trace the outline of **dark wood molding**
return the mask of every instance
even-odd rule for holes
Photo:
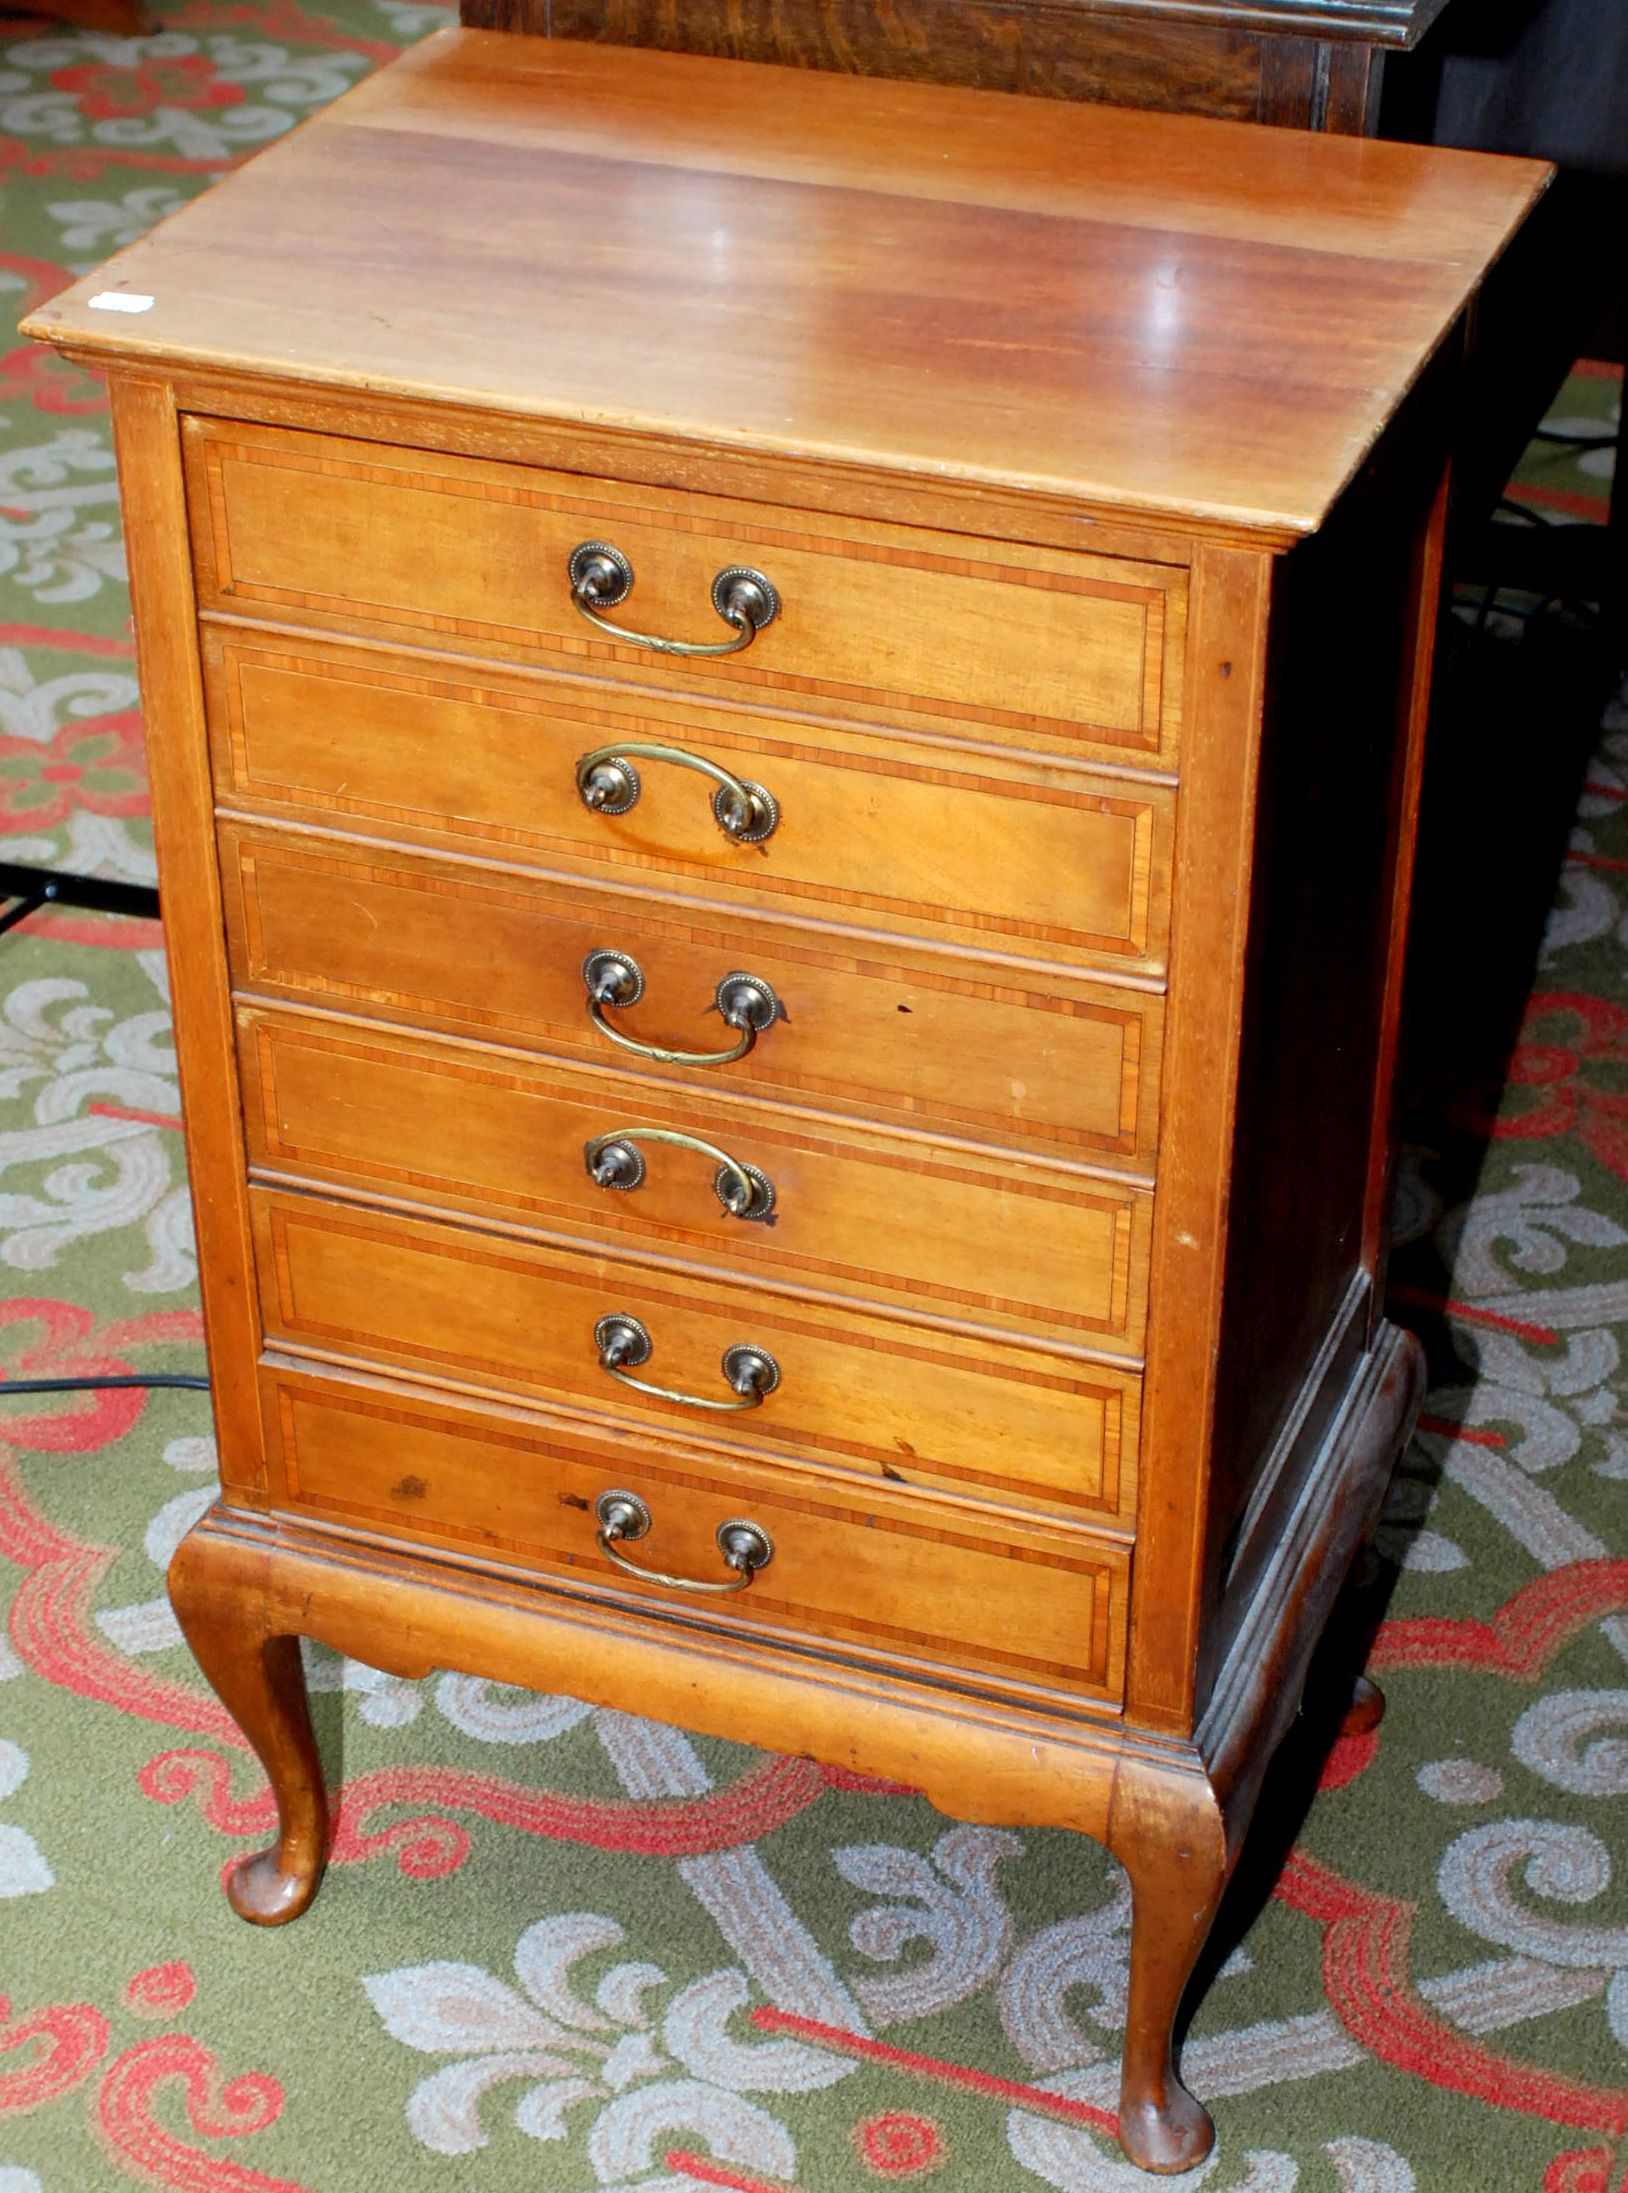
[[[1426,1391],[1426,1365],[1422,1346],[1413,1334],[1381,1321],[1372,1352],[1362,1358],[1337,1418],[1304,1481],[1268,1567],[1260,1577],[1215,1684],[1194,1740],[1226,1820],[1229,1864],[1240,1847],[1268,1764],[1297,1713],[1311,1660],[1358,1554],[1375,1526],[1398,1455],[1410,1436]]]

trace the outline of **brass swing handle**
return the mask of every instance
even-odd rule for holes
[[[767,1220],[774,1210],[775,1190],[772,1182],[757,1168],[742,1163],[720,1147],[681,1131],[638,1125],[609,1131],[593,1138],[584,1146],[585,1167],[597,1186],[621,1192],[635,1191],[646,1178],[646,1164],[640,1144],[650,1143],[693,1151],[715,1164],[714,1190],[727,1215],[740,1220]]]
[[[583,803],[596,814],[617,818],[631,810],[641,795],[641,781],[631,762],[636,759],[666,762],[698,773],[717,784],[711,807],[720,828],[738,844],[757,844],[766,840],[777,827],[781,814],[776,799],[765,788],[747,779],[738,778],[706,758],[677,747],[655,743],[634,742],[602,747],[579,757],[575,766],[576,785]]]
[[[771,1562],[774,1550],[771,1538],[761,1527],[745,1519],[730,1519],[720,1524],[714,1537],[727,1567],[734,1572],[728,1579],[710,1580],[681,1577],[639,1565],[617,1550],[618,1543],[643,1539],[652,1527],[651,1511],[637,1495],[619,1490],[606,1490],[596,1501],[597,1542],[600,1552],[619,1569],[647,1583],[698,1594],[728,1594],[749,1588],[755,1574]]]
[[[740,1031],[737,1042],[724,1050],[707,1052],[683,1051],[642,1041],[616,1029],[606,1017],[606,1009],[623,1010],[637,1002],[645,988],[643,972],[630,955],[615,949],[603,948],[590,952],[583,966],[590,1018],[597,1029],[618,1046],[644,1058],[684,1066],[721,1066],[736,1062],[752,1050],[759,1034],[784,1014],[775,992],[764,979],[739,971],[727,975],[718,983],[713,1003],[726,1024]]]
[[[751,1343],[736,1343],[724,1352],[721,1368],[732,1393],[730,1398],[700,1396],[664,1387],[630,1374],[650,1359],[655,1349],[648,1331],[637,1319],[625,1313],[612,1313],[599,1319],[593,1332],[601,1368],[627,1387],[652,1397],[708,1412],[735,1413],[757,1408],[780,1384],[780,1366],[767,1351]]]
[[[774,586],[761,572],[746,566],[728,566],[715,576],[710,597],[717,614],[735,629],[730,640],[710,643],[681,641],[647,634],[612,623],[598,612],[623,602],[633,589],[634,575],[629,559],[611,544],[592,540],[579,543],[570,556],[568,567],[572,601],[585,620],[615,640],[674,656],[704,658],[727,656],[745,649],[779,612],[780,602]]]

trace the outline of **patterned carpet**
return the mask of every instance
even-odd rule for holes
[[[0,2193],[108,2193],[132,2183],[207,2193],[843,2192],[928,2177],[946,2193],[1134,2193],[1142,2181],[1103,2135],[1125,2011],[1128,1899],[1104,1854],[1066,1835],[957,1827],[915,1799],[578,1705],[449,1674],[414,1685],[316,1655],[318,1729],[341,1804],[333,1868],[313,1916],[276,1935],[234,1921],[217,1889],[222,1863],[263,1836],[271,1814],[258,1770],[198,1677],[161,1596],[167,1555],[210,1496],[211,1444],[201,1395],[121,1393],[0,1408],[0,2107]],[[1390,1711],[1378,1735],[1338,1742],[1308,1723],[1274,1771],[1186,2042],[1186,2074],[1220,2126],[1207,2193],[1621,2193],[1628,2162],[1628,1578],[1621,1347],[1628,1302],[1628,706],[1599,712],[1586,619],[1465,601],[1429,788],[1412,1085],[1421,1110],[1402,1184],[1393,1309],[1427,1335],[1435,1373],[1424,1425],[1396,1484],[1367,1587]],[[147,926],[56,913],[0,939],[0,1366],[12,1375],[202,1365],[160,940]],[[190,0],[136,43],[10,24],[0,60],[0,275],[18,312],[440,20],[441,9],[358,0],[328,11]],[[152,874],[114,482],[99,388],[34,349],[0,355],[0,852],[140,880]],[[1605,453],[1550,441],[1523,465],[1516,497],[1535,515],[1603,516]],[[1574,435],[1611,416],[1621,383],[1595,370],[1570,383],[1557,423]]]

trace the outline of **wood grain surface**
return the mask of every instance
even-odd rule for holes
[[[255,1505],[264,1499],[263,1439],[254,1369],[260,1334],[248,1225],[242,1122],[237,1084],[218,866],[213,851],[205,712],[196,649],[191,567],[187,557],[179,422],[171,391],[160,382],[122,377],[112,389],[112,414],[121,493],[150,544],[132,566],[131,581],[156,846],[164,880],[164,939],[176,1016],[176,1045],[216,1436],[222,1482],[234,1500]]]
[[[393,1033],[244,1009],[240,1021],[246,1125],[251,1164],[262,1172],[577,1240],[613,1240],[627,1251],[758,1289],[896,1310],[912,1319],[1015,1333],[1093,1349],[1124,1328],[1127,1290],[1144,1279],[1148,1199],[1134,1190],[1008,1157],[997,1162],[864,1129],[794,1122],[778,1107],[661,1089],[637,1078],[555,1062],[543,1066],[483,1047],[417,1042]],[[715,1189],[716,1160],[642,1137],[640,1128],[699,1136],[772,1182],[773,1205],[764,1219],[729,1217]],[[597,1185],[584,1162],[588,1142],[615,1133],[638,1148],[647,1170],[634,1190]]]
[[[530,1396],[623,1425],[642,1424],[723,1452],[806,1457],[901,1490],[936,1479],[1010,1504],[1027,1486],[1117,1524],[1134,1512],[1134,1470],[1114,1402],[1127,1386],[1091,1364],[945,1333],[916,1332],[851,1310],[788,1301],[626,1261],[611,1250],[496,1239],[462,1228],[262,1189],[253,1191],[262,1306],[269,1340],[290,1352],[346,1360],[470,1390]],[[594,1334],[599,1319],[619,1313],[639,1320],[653,1344],[642,1377],[703,1404],[649,1397],[602,1368]],[[733,1345],[760,1346],[780,1364],[781,1381],[759,1407],[723,1415],[703,1405],[732,1399],[719,1364]]]
[[[988,726],[1028,740],[1089,741],[1131,760],[1158,757],[1174,727],[1176,693],[1165,694],[1169,665],[1179,672],[1185,575],[1152,566],[972,542],[916,529],[842,526],[792,509],[769,514],[716,500],[360,444],[189,421],[185,432],[201,607],[324,623],[347,634],[391,636],[555,661],[562,655],[672,688],[754,693],[810,708],[833,702],[988,736]],[[685,643],[729,638],[709,601],[714,576],[728,567],[762,567],[780,595],[780,612],[744,652],[718,659],[679,658],[608,638],[573,607],[567,566],[576,546],[605,540],[627,555],[635,576],[631,594],[606,620]]]
[[[648,1442],[607,1453],[588,1433],[436,1408],[430,1402],[333,1378],[319,1391],[276,1383],[279,1457],[290,1507],[392,1532],[419,1533],[545,1568],[587,1576],[632,1606],[660,1608],[786,1638],[813,1637],[889,1657],[947,1662],[1000,1681],[1083,1689],[1111,1699],[1122,1680],[1128,1565],[1125,1546],[1009,1521],[997,1535],[975,1516],[877,1490],[842,1494],[773,1465],[719,1465]],[[648,1535],[622,1550],[637,1565],[708,1583],[728,1577],[714,1537],[720,1523],[739,1517],[759,1524],[773,1541],[773,1558],[745,1591],[703,1601],[678,1589],[625,1577],[597,1550],[594,1502],[606,1490],[627,1490],[646,1503],[653,1521]]]
[[[1141,1726],[1186,1734],[1191,1729],[1200,1631],[1199,1588],[1214,1436],[1231,1199],[1258,781],[1274,566],[1270,557],[1207,548],[1195,564],[1190,662],[1192,737],[1177,856],[1182,880],[1171,950],[1176,981],[1162,1093],[1163,1160],[1157,1201],[1138,1530],[1148,1549],[1139,1561],[1135,1616],[1127,1678],[1127,1715]]]
[[[462,0],[460,17],[467,26],[841,72],[871,78],[893,79],[1360,135],[1377,131],[1386,45],[1413,43],[1439,0],[1413,7],[1263,7],[1178,0],[1173,7],[1154,0],[895,0],[884,10],[859,0],[618,0]]]
[[[844,74],[1225,117],[1242,121],[1261,120],[1262,36],[1223,22],[1122,19],[1068,0],[1054,5],[1032,0],[892,0],[884,11],[868,0],[688,0],[680,7],[667,0],[462,0],[460,19],[471,27],[835,71]]]
[[[827,0],[819,12],[789,4],[727,10],[715,0],[688,0],[681,10],[650,0],[553,0],[549,11],[534,0],[461,0],[461,21],[475,27],[723,55],[937,83],[972,83],[1029,94],[1077,98],[1119,98],[1118,103],[1255,117],[1238,87],[1231,106],[1177,100],[1175,90],[1202,62],[1222,88],[1249,79],[1244,54],[1264,41],[1412,48],[1439,15],[1447,0],[1076,0],[1074,5],[966,5],[931,13],[925,4],[892,6],[886,13]],[[1116,71],[1138,71],[1130,82],[1156,95],[1133,99]],[[929,49],[936,43],[953,49],[941,59]]]
[[[739,969],[768,981],[786,1012],[744,1057],[725,1067],[640,1066],[657,1079],[702,1089],[737,1088],[893,1125],[1082,1156],[1135,1132],[1150,1096],[1140,1079],[1153,1063],[1140,1024],[1162,985],[1087,981],[1058,969],[865,945],[839,931],[798,929],[580,882],[428,860],[395,849],[226,821],[220,827],[227,928],[235,980],[241,989],[614,1064],[628,1059],[589,1019],[582,965],[600,947],[630,952],[647,980],[643,997],[614,1016],[620,1031],[665,1048],[721,1049],[729,1037],[714,1004],[719,981]]]
[[[459,670],[410,655],[288,640],[209,623],[201,631],[218,800],[235,811],[341,825],[365,833],[683,893],[888,935],[939,939],[1068,962],[1144,951],[1166,928],[1175,789],[1170,782],[1070,766],[1063,757],[998,756],[988,742],[947,748],[896,728],[704,702],[643,687],[631,693],[589,677],[508,675],[492,666]],[[578,758],[653,742],[767,788],[780,812],[770,838],[739,844],[718,825],[713,784],[697,769],[633,754],[641,796],[625,814],[593,813],[578,794]]]
[[[594,46],[456,30],[425,41],[25,323],[82,354],[270,374],[314,387],[415,397],[912,474],[1016,485],[1101,506],[1249,526],[1284,539],[1316,527],[1548,178],[1544,166],[1367,141]],[[139,315],[94,309],[90,298],[114,288],[155,300]]]
[[[1446,390],[1434,375],[1417,390],[1402,442],[1366,472],[1329,526],[1278,572],[1259,781],[1223,1325],[1207,1508],[1198,1696],[1202,1698],[1253,1577],[1234,1557],[1237,1531],[1256,1504],[1261,1472],[1355,1290],[1366,1284],[1362,1338],[1380,1313],[1391,1172],[1392,1100],[1408,882],[1440,578],[1444,483],[1439,458],[1450,408]],[[1364,607],[1359,630],[1350,609],[1359,591]]]

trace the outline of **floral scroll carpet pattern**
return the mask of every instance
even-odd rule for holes
[[[1126,1996],[1127,1889],[1103,1853],[1069,1835],[956,1825],[907,1792],[453,1673],[409,1683],[311,1653],[319,1734],[339,1803],[331,1874],[312,1916],[276,1934],[243,1927],[218,1892],[222,1866],[266,1836],[272,1812],[260,1771],[192,1665],[162,1595],[168,1554],[210,1499],[213,1450],[201,1394],[121,1391],[0,1406],[0,2193],[108,2193],[133,2185],[212,2193],[845,2193],[921,2180],[950,2193],[1135,2193],[1110,2134]],[[1308,1732],[1272,1781],[1185,2045],[1186,2075],[1219,2123],[1206,2193],[1620,2193],[1628,2166],[1628,1445],[1621,1354],[1628,1317],[1628,708],[1601,728],[1508,1082],[1424,1125],[1403,1168],[1393,1308],[1431,1336],[1433,1388],[1372,1556],[1373,1663],[1392,1701],[1378,1734],[1319,1745]],[[201,1368],[200,1331],[162,953],[155,927],[53,912],[0,939],[0,1365],[9,1375]],[[189,0],[136,42],[13,23],[0,53],[0,277],[19,311],[440,20],[439,9],[354,0],[331,12]],[[152,855],[106,411],[94,381],[17,346],[0,356],[0,853],[141,880]],[[1540,508],[1601,497],[1600,466],[1549,448],[1526,469]],[[1617,387],[1597,374],[1573,386],[1571,410],[1604,419]]]

